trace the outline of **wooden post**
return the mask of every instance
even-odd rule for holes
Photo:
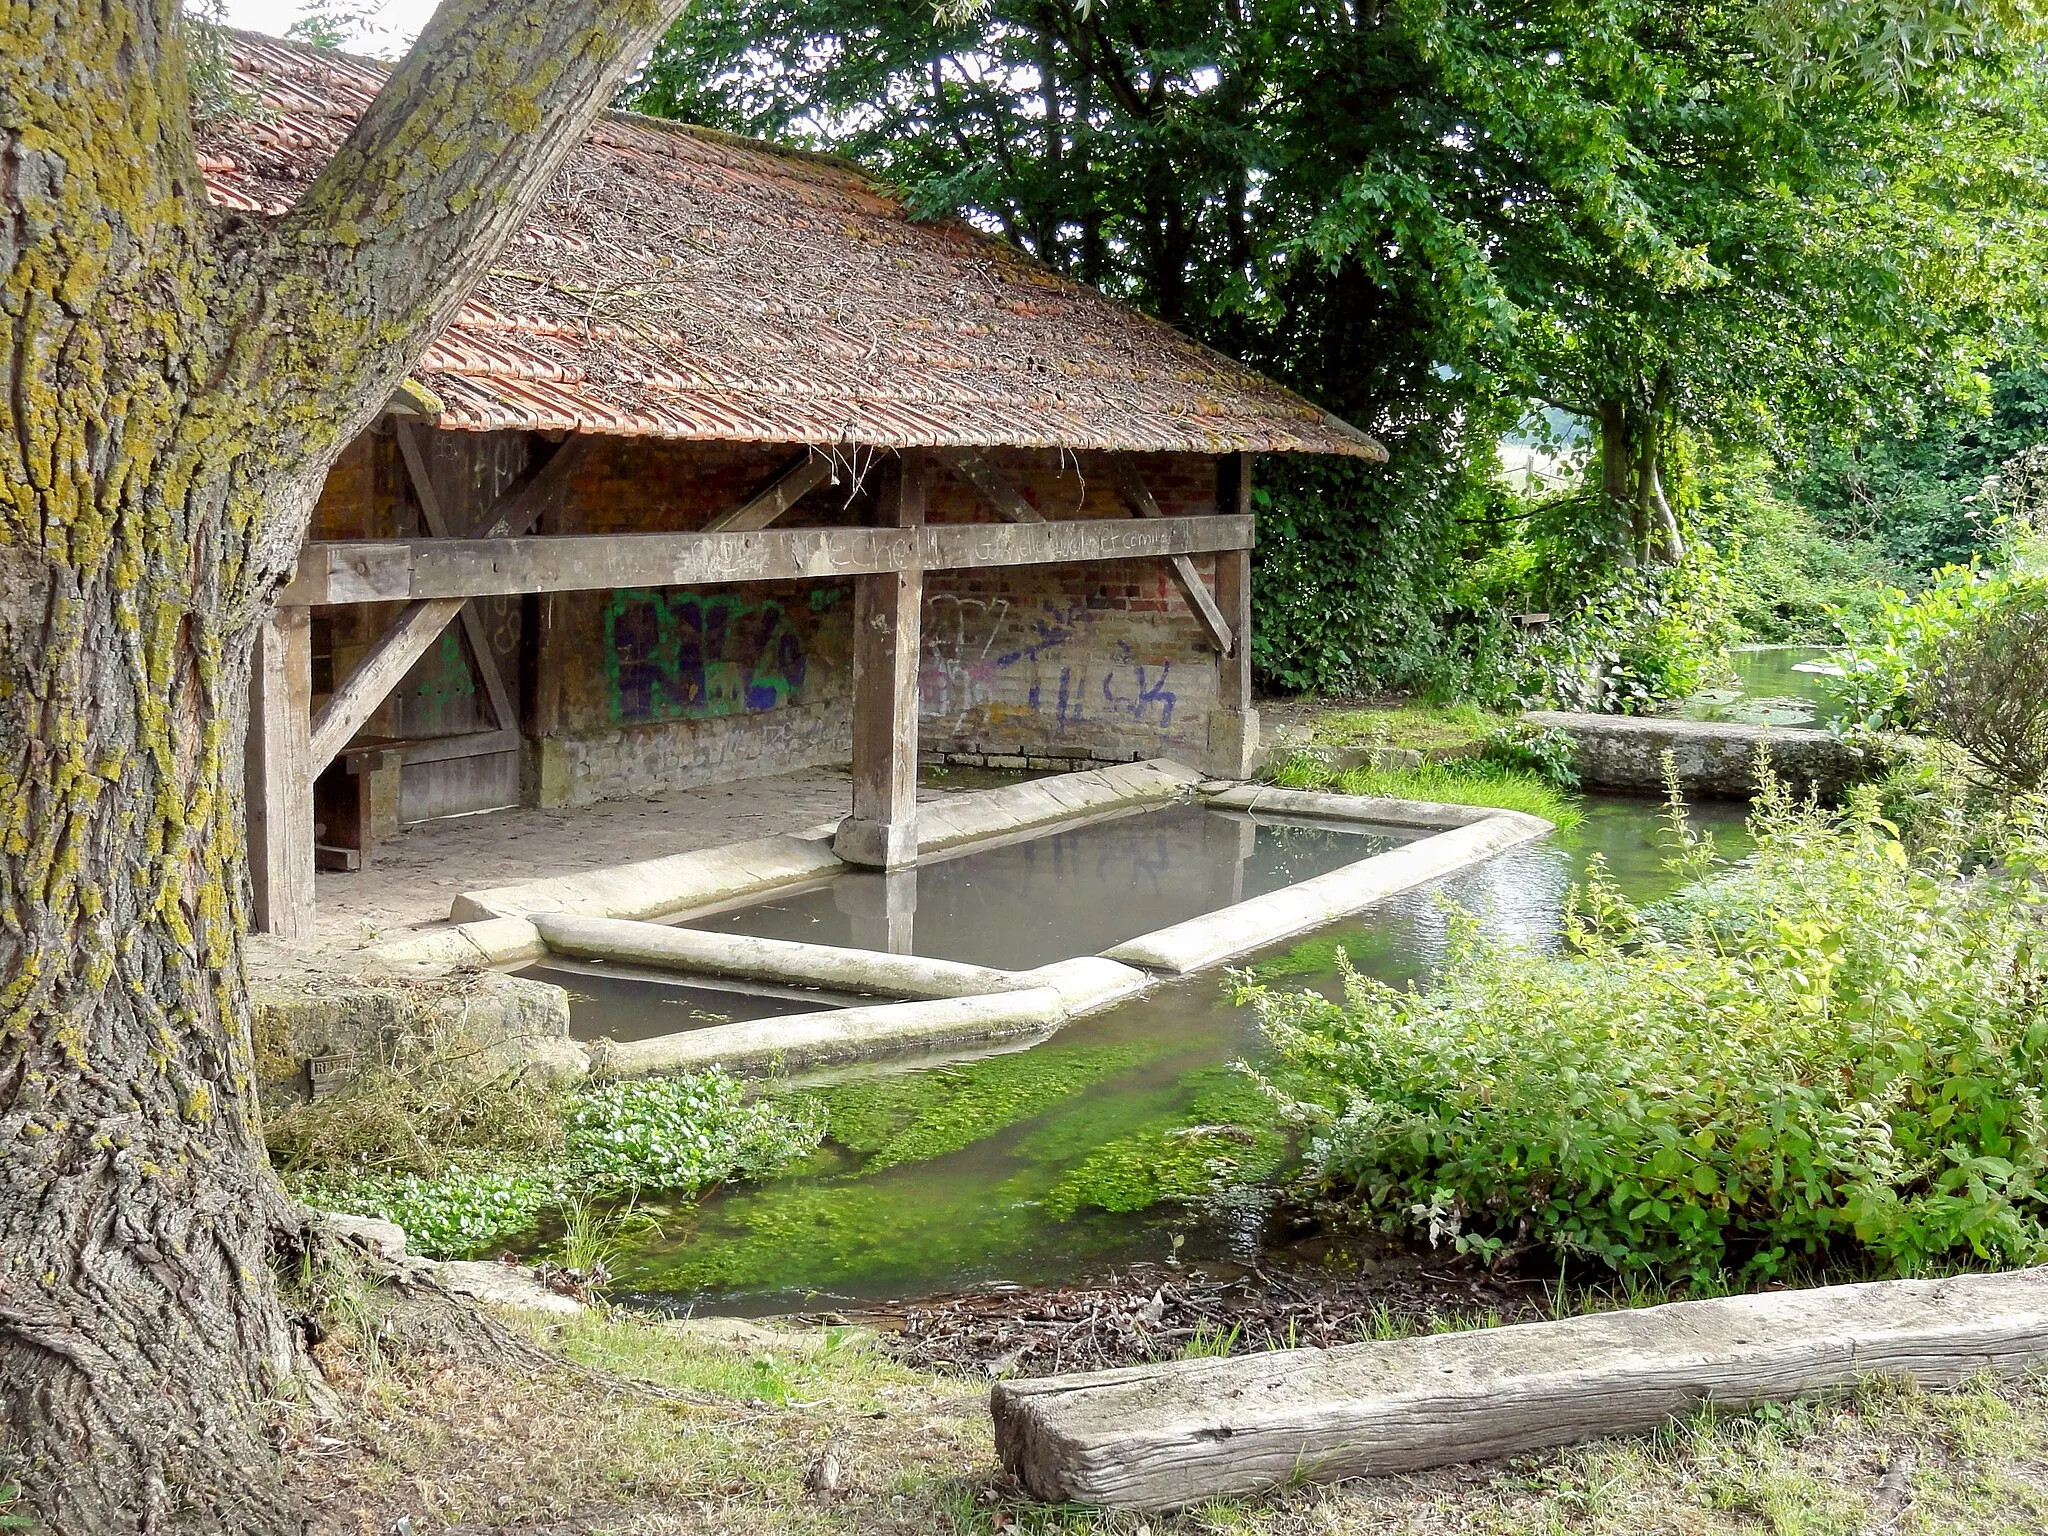
[[[1251,649],[1252,630],[1250,549],[1220,550],[1216,555],[1216,605],[1232,637],[1229,651],[1218,656],[1218,705],[1210,720],[1207,771],[1225,778],[1248,779],[1258,766],[1259,724],[1252,700]],[[1218,463],[1218,511],[1250,515],[1251,472],[1248,454],[1225,455]]]
[[[315,891],[313,772],[311,744],[311,612],[305,607],[279,607],[260,625],[251,664],[249,724],[246,751],[246,815],[255,930],[289,938],[310,937],[314,929]]]
[[[914,567],[856,577],[855,603],[852,814],[839,825],[834,852],[846,862],[888,870],[915,865],[917,855],[916,782],[922,570]],[[901,454],[895,474],[883,492],[883,519],[897,527],[915,527],[924,521],[926,469],[920,456]]]

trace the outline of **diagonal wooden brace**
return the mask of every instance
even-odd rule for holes
[[[1235,642],[1231,627],[1189,555],[1169,556],[1168,565],[1175,584],[1200,624],[1211,647],[1225,657],[1233,654]],[[1165,515],[1144,483],[1135,465],[1127,455],[1119,454],[1113,460],[1114,476],[1119,494],[1136,515],[1143,518],[1160,518]]]

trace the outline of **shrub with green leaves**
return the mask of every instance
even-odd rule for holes
[[[801,1096],[750,1100],[742,1083],[718,1071],[700,1074],[619,1082],[559,1095],[555,1103],[565,1125],[551,1138],[535,1138],[529,1126],[499,1146],[474,1146],[428,1172],[332,1162],[302,1165],[288,1176],[297,1195],[319,1207],[395,1221],[405,1229],[415,1251],[434,1258],[474,1253],[531,1228],[543,1212],[576,1196],[621,1198],[649,1190],[689,1195],[726,1179],[770,1175],[811,1152],[824,1132],[824,1114]],[[401,1101],[380,1078],[360,1090],[376,1096],[378,1127],[395,1123],[391,1103]],[[327,1112],[352,1125],[364,1118],[344,1102]],[[536,1139],[556,1149],[537,1154]]]
[[[1549,954],[1485,939],[1463,920],[1437,983],[1409,992],[1351,974],[1343,1000],[1250,987],[1281,1060],[1311,1086],[1285,1097],[1306,1130],[1309,1175],[1383,1224],[1488,1257],[1524,1248],[1599,1260],[1618,1270],[1696,1282],[1757,1281],[1832,1260],[1903,1272],[1967,1258],[2017,1265],[2048,1253],[2048,1133],[2041,1103],[2048,1066],[2048,957],[2040,892],[2048,845],[2038,802],[2007,825],[2000,869],[1968,877],[1942,858],[1916,864],[1883,822],[1798,806],[1772,785],[1754,814],[1755,855],[1731,867],[1689,840],[1692,885],[1659,907],[1635,909],[1596,871],[1570,911],[1567,954]]]
[[[1575,767],[1575,742],[1568,732],[1555,728],[1539,728],[1525,721],[1512,721],[1497,727],[1486,736],[1481,751],[1482,760],[1510,770],[1530,774],[1561,790],[1573,790],[1579,787],[1580,779]]]

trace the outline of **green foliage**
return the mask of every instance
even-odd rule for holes
[[[2034,804],[2003,833],[2004,878],[1965,880],[1945,857],[1916,864],[1882,822],[1795,805],[1774,785],[1757,801],[1754,856],[1728,867],[1694,843],[1683,857],[1696,880],[1664,905],[1637,910],[1597,872],[1575,899],[1564,956],[1485,941],[1462,920],[1437,983],[1414,993],[1348,976],[1344,1001],[1251,989],[1282,1060],[1321,1090],[1290,1105],[1312,1131],[1305,1158],[1315,1177],[1393,1228],[1487,1256],[1529,1246],[1707,1284],[1728,1273],[1755,1283],[1813,1261],[1842,1261],[1908,1272],[1959,1259],[2029,1263],[2048,1250],[2048,1132],[2040,1104],[2048,1056],[2048,951],[2041,946],[2039,879],[2048,869],[2048,836]]]
[[[522,1089],[520,1085],[461,1078],[456,1072],[380,1073],[287,1115],[282,1153],[276,1132],[272,1144],[298,1197],[320,1207],[395,1221],[406,1230],[415,1251],[437,1258],[473,1253],[531,1228],[543,1212],[575,1199],[614,1198],[650,1191],[690,1194],[725,1179],[771,1174],[811,1151],[823,1133],[823,1118],[801,1099],[749,1101],[742,1085],[721,1072],[624,1082],[578,1091]],[[448,1113],[451,1098],[484,1106],[526,1105],[511,1116],[480,1108]],[[546,1106],[546,1117],[530,1113],[534,1102]]]
[[[1492,730],[1504,723],[1503,717],[1468,704],[1448,705],[1402,705],[1333,709],[1317,715],[1311,723],[1309,740],[1321,747],[1387,747],[1428,753],[1480,745]]]
[[[1836,683],[1844,728],[1861,731],[1914,730],[1925,724],[1918,703],[1917,679],[1931,667],[1940,648],[1952,638],[1990,622],[2001,606],[2023,592],[2042,588],[2046,579],[2027,566],[1974,564],[1945,570],[1915,596],[1896,588],[1885,589],[1858,639],[1835,655],[1843,673]]]
[[[1525,663],[1524,693],[1548,707],[1632,715],[1691,694],[1725,665],[1725,648],[1738,637],[1719,560],[1710,550],[1697,545],[1686,560],[1674,566],[1618,569],[1538,638]]]
[[[1584,813],[1573,799],[1540,775],[1479,757],[1426,762],[1412,769],[1361,767],[1340,772],[1309,751],[1295,754],[1274,773],[1273,781],[1281,787],[1314,790],[1332,789],[1351,795],[1490,807],[1524,812],[1548,820],[1563,831],[1579,825]]]
[[[819,1142],[824,1120],[800,1100],[749,1100],[743,1084],[719,1071],[707,1073],[616,1082],[579,1094],[568,1118],[566,1158],[580,1187],[618,1195],[644,1189],[688,1194],[729,1177],[771,1173],[799,1159]]]
[[[1510,771],[1530,775],[1566,792],[1579,788],[1580,779],[1574,764],[1576,744],[1568,732],[1554,728],[1541,728],[1520,720],[1498,726],[1485,738],[1481,760]]]

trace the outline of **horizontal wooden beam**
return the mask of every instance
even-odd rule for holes
[[[1957,1385],[1984,1371],[2013,1377],[2048,1360],[2048,1269],[1836,1286],[1702,1300],[1539,1323],[1322,1349],[1305,1348],[998,1382],[991,1393],[996,1446],[1006,1470],[1040,1500],[1131,1509],[1170,1509],[1299,1482],[1403,1473],[1654,1428],[1709,1401],[1744,1406],[1853,1387],[1872,1376],[1910,1375],[1926,1385]]]
[[[1154,519],[1087,519],[1018,524],[958,524],[903,528],[789,528],[745,532],[582,535],[467,540],[357,541],[306,544],[282,603],[309,605],[495,596],[548,592],[811,579],[921,569],[925,571],[1140,559],[1251,548],[1255,529],[1249,516],[1195,516]]]

